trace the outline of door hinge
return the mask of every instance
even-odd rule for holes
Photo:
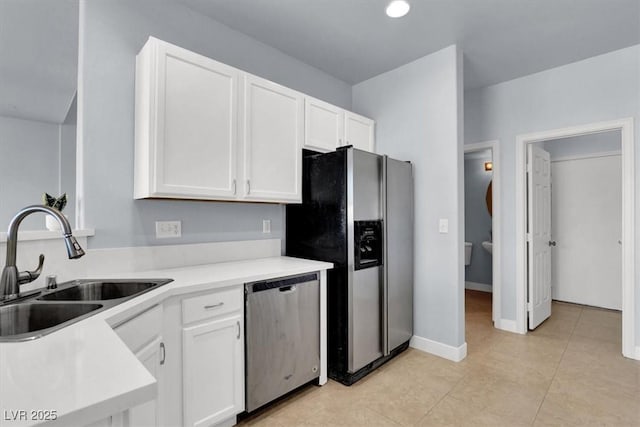
[[[531,233],[526,233],[526,240],[527,242],[531,242],[532,241],[532,237]]]
[[[527,305],[527,310],[528,312],[532,311],[533,307],[533,304],[530,302],[528,302]]]

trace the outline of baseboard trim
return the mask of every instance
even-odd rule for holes
[[[635,352],[633,356],[634,359],[636,360],[640,360],[640,346],[636,346],[635,348]]]
[[[410,341],[410,347],[456,362],[462,361],[467,356],[467,344],[465,341],[461,346],[457,347],[452,346],[425,338],[414,335]]]
[[[505,319],[498,319],[498,320],[494,322],[494,324],[495,328],[503,330],[514,333],[519,333],[517,326],[517,322],[515,320]]]
[[[480,291],[485,292],[492,293],[492,285],[476,282],[469,281],[465,281],[465,288],[471,290]]]

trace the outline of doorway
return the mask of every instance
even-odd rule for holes
[[[471,187],[465,183],[465,200],[470,190],[475,193],[477,215],[486,216],[483,220],[474,222],[472,231],[467,223],[469,213],[465,202],[465,242],[471,243],[471,255],[470,264],[465,266],[465,288],[475,291],[491,292],[492,319],[495,327],[502,327],[496,323],[500,323],[501,267],[500,269],[501,207],[500,157],[498,140],[464,145],[465,163],[465,181],[473,174],[477,176],[476,185]],[[477,169],[473,171],[467,170],[467,165]]]
[[[621,232],[619,245],[621,250],[621,281],[620,291],[622,303],[622,352],[625,357],[638,358],[634,346],[634,316],[635,312],[634,289],[633,241],[634,235],[634,183],[635,177],[633,151],[633,119],[625,119],[517,136],[516,144],[516,265],[517,329],[519,333],[526,333],[529,313],[540,314],[545,308],[539,304],[543,299],[537,289],[529,287],[534,285],[538,279],[532,280],[532,272],[540,271],[544,272],[544,268],[538,269],[537,264],[529,268],[531,255],[544,257],[541,243],[535,248],[534,230],[529,230],[528,219],[532,213],[528,210],[527,189],[536,184],[535,172],[527,176],[527,156],[538,147],[548,141],[612,131],[617,132],[620,138],[622,171],[621,175],[622,198],[621,202],[622,216]],[[549,238],[549,246],[554,242]],[[527,294],[533,294],[530,300]],[[549,305],[551,296],[549,292]]]

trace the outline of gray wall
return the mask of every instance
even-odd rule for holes
[[[516,320],[515,257],[515,141],[517,135],[533,132],[630,117],[635,119],[635,143],[637,148],[640,137],[638,122],[640,115],[640,44],[631,47],[482,89],[465,93],[465,142],[470,143],[498,139],[500,144],[502,189],[502,260],[502,297],[501,310],[503,319]],[[636,269],[636,343],[640,342],[640,297],[639,281],[640,269]],[[640,225],[637,218],[635,242],[636,265],[640,265]],[[640,183],[635,179],[636,199],[640,201]],[[635,163],[638,170],[640,150],[635,150]]]
[[[440,51],[353,86],[353,99],[354,111],[376,119],[376,151],[395,158],[411,161],[414,165],[415,189],[414,335],[456,347],[464,344],[463,255],[463,194],[462,177],[457,173],[462,167],[462,62],[460,53],[454,45]],[[438,233],[438,221],[441,217],[449,220],[449,234]]]
[[[43,193],[58,194],[59,154],[59,125],[43,122],[10,118],[0,116],[0,229],[5,231],[11,218],[20,209],[28,205],[41,203]],[[22,230],[45,230],[45,216],[39,215],[25,219],[21,226]]]
[[[488,157],[478,158],[471,155],[465,155],[464,166],[464,185],[465,201],[464,205],[465,215],[465,241],[473,243],[472,250],[471,264],[465,267],[465,280],[473,282],[492,285],[492,256],[480,245],[484,241],[491,241],[492,220],[486,205],[486,190],[492,178],[492,172],[484,170],[484,163],[491,160],[490,151]]]
[[[176,2],[164,0],[82,0],[80,4],[80,40],[78,114],[82,175],[81,188],[85,198],[79,202],[84,206],[84,225],[96,228],[96,236],[90,240],[90,247],[113,247],[268,238],[282,238],[284,209],[281,205],[182,201],[133,200],[134,106],[134,89],[135,57],[150,35],[346,108],[351,107],[351,86],[279,51],[195,12]],[[182,220],[182,238],[177,240],[155,240],[154,221],[163,219]],[[262,234],[262,219],[272,219],[272,234]]]
[[[621,152],[621,131],[611,131],[579,136],[546,141],[537,144],[541,144],[544,149],[549,152],[552,160],[564,157],[581,156],[600,153],[611,152]]]

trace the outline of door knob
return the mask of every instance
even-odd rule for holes
[[[555,247],[556,245],[556,241],[550,241],[549,240],[548,245],[551,246]]]

